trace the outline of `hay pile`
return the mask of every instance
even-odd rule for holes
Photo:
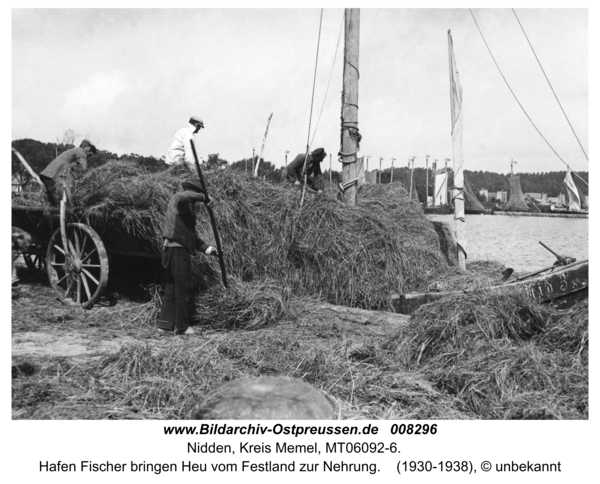
[[[227,291],[220,285],[214,286],[203,292],[196,299],[196,318],[202,323],[214,328],[233,329],[257,329],[271,325],[280,320],[288,314],[289,302],[289,292],[271,280],[244,282],[236,278],[229,278]]]
[[[333,303],[376,309],[388,307],[388,293],[410,291],[423,283],[433,271],[447,265],[435,231],[418,206],[409,202],[406,192],[399,184],[388,186],[367,186],[359,206],[355,208],[344,205],[329,193],[321,196],[309,194],[299,214],[300,190],[287,184],[277,185],[250,178],[231,169],[205,172],[208,189],[215,202],[214,208],[228,273],[244,282],[272,278],[292,293],[322,297]],[[108,248],[156,255],[160,253],[162,224],[168,200],[191,174],[185,167],[172,167],[160,173],[147,173],[134,163],[110,162],[85,174],[73,191],[77,217],[97,229]],[[194,262],[200,286],[211,287],[220,278],[218,263],[199,255]],[[209,244],[214,240],[206,209],[198,207],[199,235]]]
[[[579,419],[588,417],[588,300],[576,304],[567,312],[560,312],[518,296],[495,295],[483,292],[446,299],[421,307],[413,316],[407,326],[399,330],[386,344],[408,369],[418,370],[440,391],[455,397],[457,409],[488,419]]]

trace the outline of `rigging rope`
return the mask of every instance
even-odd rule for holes
[[[483,34],[479,26],[471,9],[469,10],[477,28],[492,59],[505,83],[518,104],[534,128],[550,148],[555,154],[577,177],[581,179],[583,183],[587,186],[589,186],[587,182],[582,178],[576,172],[572,170],[568,163],[560,156],[544,136],[535,124],[525,109],[520,102],[504,75],[491,51]]]
[[[589,162],[588,156],[579,139],[562,105],[559,100],[547,75],[527,35],[514,9],[512,9],[513,12],[525,37],[528,42],[535,57],[549,85],[551,90],[561,109],[566,119],[586,158]]]
[[[323,102],[319,116],[312,139],[311,138],[310,147],[312,144],[316,135],[324,107],[333,73],[337,56],[341,35],[344,20],[344,16],[342,14],[342,21],[340,24],[340,28],[335,52],[331,70]]]
[[[322,24],[323,10],[322,8],[321,10],[319,28],[316,57],[315,64],[312,93],[309,123],[307,141],[305,158],[303,166],[304,183],[303,185],[301,199],[300,204],[300,208],[302,208],[305,196],[307,180],[308,176],[307,171],[307,160],[309,155],[310,143],[310,135],[312,118],[312,114],[314,101],[314,97],[316,82],[317,69],[319,53],[320,41]]]

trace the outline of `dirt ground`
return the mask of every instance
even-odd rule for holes
[[[195,335],[186,336],[161,336],[156,331],[157,293],[156,280],[140,277],[139,271],[125,270],[129,277],[111,273],[105,297],[89,310],[62,303],[50,287],[45,273],[33,274],[20,267],[21,283],[12,298],[12,419],[188,419],[195,408],[211,392],[227,382],[245,377],[286,376],[306,381],[321,391],[332,405],[338,419],[586,419],[588,414],[588,312],[586,300],[566,312],[549,312],[526,302],[518,312],[511,301],[504,301],[500,313],[494,309],[499,302],[483,298],[482,311],[453,310],[438,321],[442,308],[434,308],[424,321],[397,314],[333,306],[317,300],[294,298],[287,304],[284,318],[262,329],[221,329],[198,320]],[[452,345],[452,330],[466,338],[465,346],[435,354],[447,362],[411,365],[393,348],[422,328],[448,328],[448,338],[424,335]],[[539,329],[533,337],[508,339],[503,328],[529,328],[536,312],[546,314],[534,326]],[[463,286],[475,285],[483,278],[475,271],[475,277],[457,276]],[[498,328],[500,337],[490,340],[478,323]]]
[[[131,281],[118,281],[118,287],[108,285],[107,297],[89,310],[62,303],[49,285],[44,274],[31,274],[23,266],[18,272],[21,279],[20,287],[12,292],[12,378],[13,384],[12,417],[16,419],[155,419],[186,418],[193,407],[211,390],[228,381],[241,377],[267,375],[283,375],[302,379],[319,388],[334,406],[339,418],[415,418],[428,415],[453,418],[458,413],[445,404],[432,407],[430,403],[444,400],[438,393],[415,375],[405,374],[380,347],[393,331],[407,320],[407,316],[378,314],[367,311],[345,309],[316,301],[298,300],[293,303],[287,318],[274,326],[259,330],[217,330],[196,325],[198,333],[191,336],[158,336],[155,327],[156,309],[148,290]]]

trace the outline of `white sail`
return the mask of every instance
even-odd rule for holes
[[[448,30],[449,57],[450,67],[450,88],[452,133],[453,153],[454,181],[453,200],[454,204],[455,236],[459,251],[458,255],[459,269],[465,270],[466,259],[467,255],[467,244],[466,227],[464,211],[464,177],[463,166],[464,162],[463,153],[463,127],[462,104],[463,99],[459,76],[454,55],[452,38],[450,30]]]
[[[563,182],[565,186],[567,194],[568,206],[569,211],[581,211],[581,201],[578,190],[574,182],[572,177],[570,168],[568,168],[565,178]]]
[[[435,173],[434,182],[434,206],[446,205],[448,203],[447,198],[447,185],[448,173],[444,170],[443,172]]]

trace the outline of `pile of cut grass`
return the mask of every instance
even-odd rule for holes
[[[279,321],[287,315],[289,306],[289,292],[272,280],[261,280],[249,282],[244,282],[236,278],[229,278],[227,290],[220,285],[216,285],[201,293],[195,298],[196,318],[200,323],[214,328],[231,329],[259,329],[273,324]]]
[[[116,353],[90,358],[16,358],[13,379],[13,418],[28,419],[187,419],[194,406],[222,384],[239,378],[272,375],[287,376],[303,380],[320,389],[334,406],[338,419],[458,419],[472,417],[452,407],[452,399],[433,387],[419,372],[407,371],[380,346],[388,334],[388,326],[379,324],[363,325],[324,315],[320,304],[294,299],[286,319],[257,331],[224,331],[203,326],[196,335],[185,337],[157,337],[144,320],[126,321],[135,315],[122,313],[122,319],[92,332],[93,339],[104,340],[120,336],[124,328],[135,337],[122,344]],[[73,334],[86,318],[79,309],[73,309],[72,319],[51,330],[58,338],[64,331]]]
[[[320,302],[290,297],[284,317],[254,331],[223,331],[219,324],[199,326],[197,334],[187,337],[157,337],[154,322],[156,296],[137,301],[121,300],[118,305],[84,310],[79,306],[62,306],[49,286],[40,286],[13,300],[13,349],[20,340],[50,341],[34,353],[29,345],[24,352],[13,353],[13,418],[40,419],[187,419],[194,405],[223,383],[239,378],[269,375],[292,376],[319,388],[333,404],[340,419],[580,419],[588,417],[588,309],[586,301],[563,313],[510,296],[490,297],[484,293],[472,293],[468,298],[445,301],[441,306],[425,305],[406,324],[395,319],[394,326],[378,317],[355,318],[364,311],[349,312]],[[86,346],[92,353],[81,356],[44,356],[48,346],[69,341]],[[217,304],[223,295],[214,290],[207,292]],[[278,299],[280,286],[268,286]],[[234,294],[239,283],[230,281]]]
[[[517,295],[498,295],[480,291],[469,294],[451,297],[423,306],[412,317],[408,325],[398,330],[390,339],[386,345],[409,370],[417,370],[441,392],[456,398],[456,409],[487,419],[579,419],[588,417],[588,300],[578,303],[565,313]]]
[[[325,195],[308,194],[303,209],[299,211],[300,191],[290,184],[272,184],[229,169],[205,172],[208,190],[215,203],[214,208],[228,273],[246,282],[262,279],[273,279],[295,294],[322,297],[333,303],[359,307],[378,309],[389,307],[388,295],[393,292],[408,292],[422,285],[432,273],[447,265],[435,230],[418,205],[411,203],[402,185],[366,186],[358,207],[350,207],[338,201],[329,189]],[[76,216],[97,230],[109,248],[156,255],[160,254],[163,218],[169,199],[181,186],[181,182],[193,174],[184,167],[171,167],[161,172],[149,173],[135,164],[115,161],[85,173],[73,190]],[[198,283],[203,288],[213,286],[219,279],[219,263],[198,255],[193,262]],[[213,243],[212,229],[206,209],[198,207],[198,229],[200,237],[208,243]]]

